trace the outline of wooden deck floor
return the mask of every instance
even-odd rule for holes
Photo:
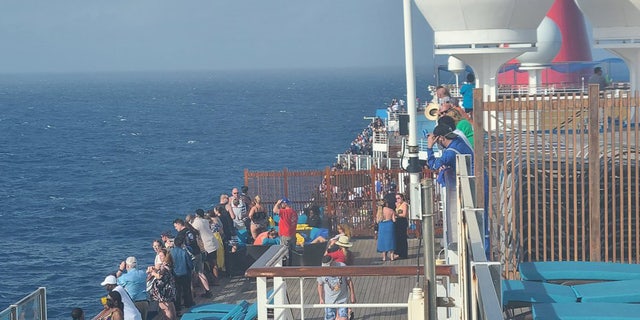
[[[395,302],[400,303],[406,303],[411,290],[416,284],[417,276],[405,276],[401,277],[353,277],[357,303]],[[242,276],[236,276],[222,279],[219,287],[213,287],[214,297],[209,299],[199,298],[195,299],[198,304],[209,303],[227,303],[236,304],[243,300],[255,303],[256,297],[256,288],[255,279]],[[416,265],[419,246],[419,239],[409,239],[409,259],[382,262],[380,254],[376,252],[376,241],[372,239],[353,239],[354,245],[351,249],[354,255],[354,265],[366,265],[387,266],[391,269],[395,266],[407,266]],[[369,308],[355,310],[356,319],[406,319],[407,315],[406,308]],[[304,303],[309,304],[318,303],[317,287],[315,279],[309,278],[304,280],[303,290],[304,296]],[[297,279],[287,279],[289,301],[293,303],[300,303],[300,286]],[[305,319],[322,319],[324,313],[323,309],[305,309]],[[299,320],[300,314],[299,310],[293,310],[294,318]],[[418,281],[423,282],[423,277],[421,273]],[[422,247],[419,253],[422,257]],[[419,265],[423,265],[422,259]]]

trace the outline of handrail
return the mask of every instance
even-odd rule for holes
[[[304,319],[304,310],[310,308],[342,307],[359,308],[408,308],[408,302],[366,303],[342,304],[338,305],[330,304],[305,304],[303,285],[304,279],[326,276],[374,277],[405,276],[412,276],[416,274],[424,274],[424,266],[346,266],[336,267],[302,266],[297,267],[282,266],[282,261],[287,255],[287,248],[283,246],[272,246],[245,272],[245,276],[256,278],[259,319],[266,319],[266,310],[270,308],[274,309],[274,318],[292,318],[291,314],[284,311],[296,308],[300,310],[300,318]],[[287,278],[299,279],[300,291],[300,303],[288,303],[285,282]],[[437,265],[436,270],[436,275],[445,276],[452,276],[454,272],[454,265]],[[267,278],[272,278],[273,292],[267,297]]]
[[[484,245],[484,228],[479,227],[484,219],[484,209],[477,208],[475,194],[472,190],[475,186],[475,177],[471,175],[471,155],[458,155],[456,161],[458,188],[460,203],[462,224],[464,232],[462,238],[461,249],[466,253],[460,255],[460,265],[463,272],[461,276],[463,287],[463,312],[475,319],[501,319],[503,315],[499,295],[501,274],[500,263],[487,260]]]
[[[385,266],[353,266],[331,267],[309,266],[302,266],[300,267],[252,267],[247,270],[245,274],[246,277],[277,277],[290,278],[307,277],[330,276],[410,276],[418,274],[424,274],[424,266],[393,266],[392,268]],[[436,275],[441,276],[452,276],[454,267],[451,265],[436,265]]]

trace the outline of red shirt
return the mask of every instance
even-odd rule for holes
[[[282,236],[295,237],[297,230],[297,225],[298,215],[292,208],[288,207],[286,208],[281,208],[278,213],[280,217],[279,224],[279,235]]]
[[[334,261],[341,262],[346,264],[347,260],[345,255],[342,249],[340,248],[338,248],[338,250],[332,252],[328,252],[326,255],[331,256]]]

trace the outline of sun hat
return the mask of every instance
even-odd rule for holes
[[[101,284],[101,286],[112,285],[113,285],[117,284],[117,280],[115,276],[113,275],[108,275]]]
[[[350,238],[347,236],[343,235],[339,237],[335,244],[339,246],[346,247],[352,247],[353,243],[350,242]]]

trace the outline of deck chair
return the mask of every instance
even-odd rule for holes
[[[564,261],[557,261],[553,262],[521,262],[518,267],[520,274],[522,280],[537,281],[585,280],[621,280],[640,279],[640,264],[629,264],[605,262]]]
[[[223,313],[184,313],[180,318],[180,320],[220,320],[227,314]]]
[[[252,320],[258,317],[258,308],[257,303],[252,303],[247,309],[245,315],[244,320]]]
[[[536,281],[502,280],[502,300],[503,306],[509,308],[526,306],[539,303],[580,302],[585,304],[592,303],[640,303],[640,279],[633,280],[607,281],[570,286]]]
[[[188,313],[182,314],[181,320],[231,320],[239,314],[244,314],[250,304],[244,300],[237,304],[222,304],[216,303],[201,305],[191,308]]]
[[[189,313],[198,313],[219,312],[223,312],[227,313],[236,307],[236,305],[234,304],[220,303],[208,303],[210,304],[206,304],[198,305],[193,307],[188,310]]]
[[[533,319],[537,319],[582,320],[620,320],[637,319],[640,312],[640,304],[606,303],[543,303],[533,305],[532,309]]]
[[[558,284],[531,281],[509,280],[502,280],[502,306],[508,308],[513,308],[529,306],[534,303],[546,303],[569,302],[574,303],[578,302],[578,297],[572,287]]]
[[[609,281],[585,284],[570,286],[575,292],[579,302],[585,303],[640,303],[640,279],[631,280]]]

